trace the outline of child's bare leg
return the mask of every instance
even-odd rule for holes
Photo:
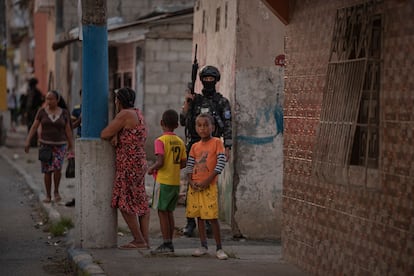
[[[168,215],[169,229],[169,238],[172,242],[173,239],[175,226],[174,216],[172,211],[168,211]]]
[[[167,211],[162,211],[158,210],[158,214],[160,222],[160,227],[164,242],[169,241],[171,241],[169,225],[169,216]]]
[[[220,228],[219,224],[218,219],[211,219],[210,221],[212,228],[214,238],[216,243],[217,249],[221,249],[221,239]]]
[[[199,233],[199,235],[202,246],[207,247],[207,240],[205,224],[205,220],[201,219],[202,218],[197,218]]]

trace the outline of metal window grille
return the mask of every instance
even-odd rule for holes
[[[362,4],[338,10],[335,23],[327,75],[327,80],[323,96],[322,109],[318,134],[314,152],[314,171],[316,175],[331,182],[347,184],[349,180],[349,167],[353,165],[368,168],[378,168],[378,147],[379,109],[380,69],[381,41],[381,16],[375,13],[375,1],[368,1]]]

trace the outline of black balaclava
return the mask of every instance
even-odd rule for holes
[[[207,97],[212,97],[216,91],[216,90],[215,86],[217,82],[216,79],[213,81],[201,81],[203,85],[202,94]]]

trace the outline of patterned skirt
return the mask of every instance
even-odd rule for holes
[[[55,171],[61,171],[63,164],[66,151],[66,145],[51,145],[41,144],[40,147],[48,147],[52,148],[52,152],[53,156],[51,161],[47,162],[41,162],[41,172],[43,173],[47,173]]]

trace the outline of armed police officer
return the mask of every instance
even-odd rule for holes
[[[193,94],[189,93],[186,94],[184,103],[180,117],[180,124],[185,127],[187,150],[189,152],[192,145],[200,140],[200,138],[196,132],[195,127],[195,121],[197,116],[202,113],[208,113],[214,118],[215,124],[215,129],[212,136],[224,138],[225,153],[227,161],[230,159],[230,152],[232,145],[232,129],[231,120],[232,122],[231,109],[229,100],[216,91],[216,83],[220,81],[220,72],[216,67],[209,65],[202,67],[199,73],[199,78],[203,85],[202,94],[196,93]],[[187,224],[184,229],[184,235],[191,237],[196,226],[195,219],[193,218],[187,218]]]

